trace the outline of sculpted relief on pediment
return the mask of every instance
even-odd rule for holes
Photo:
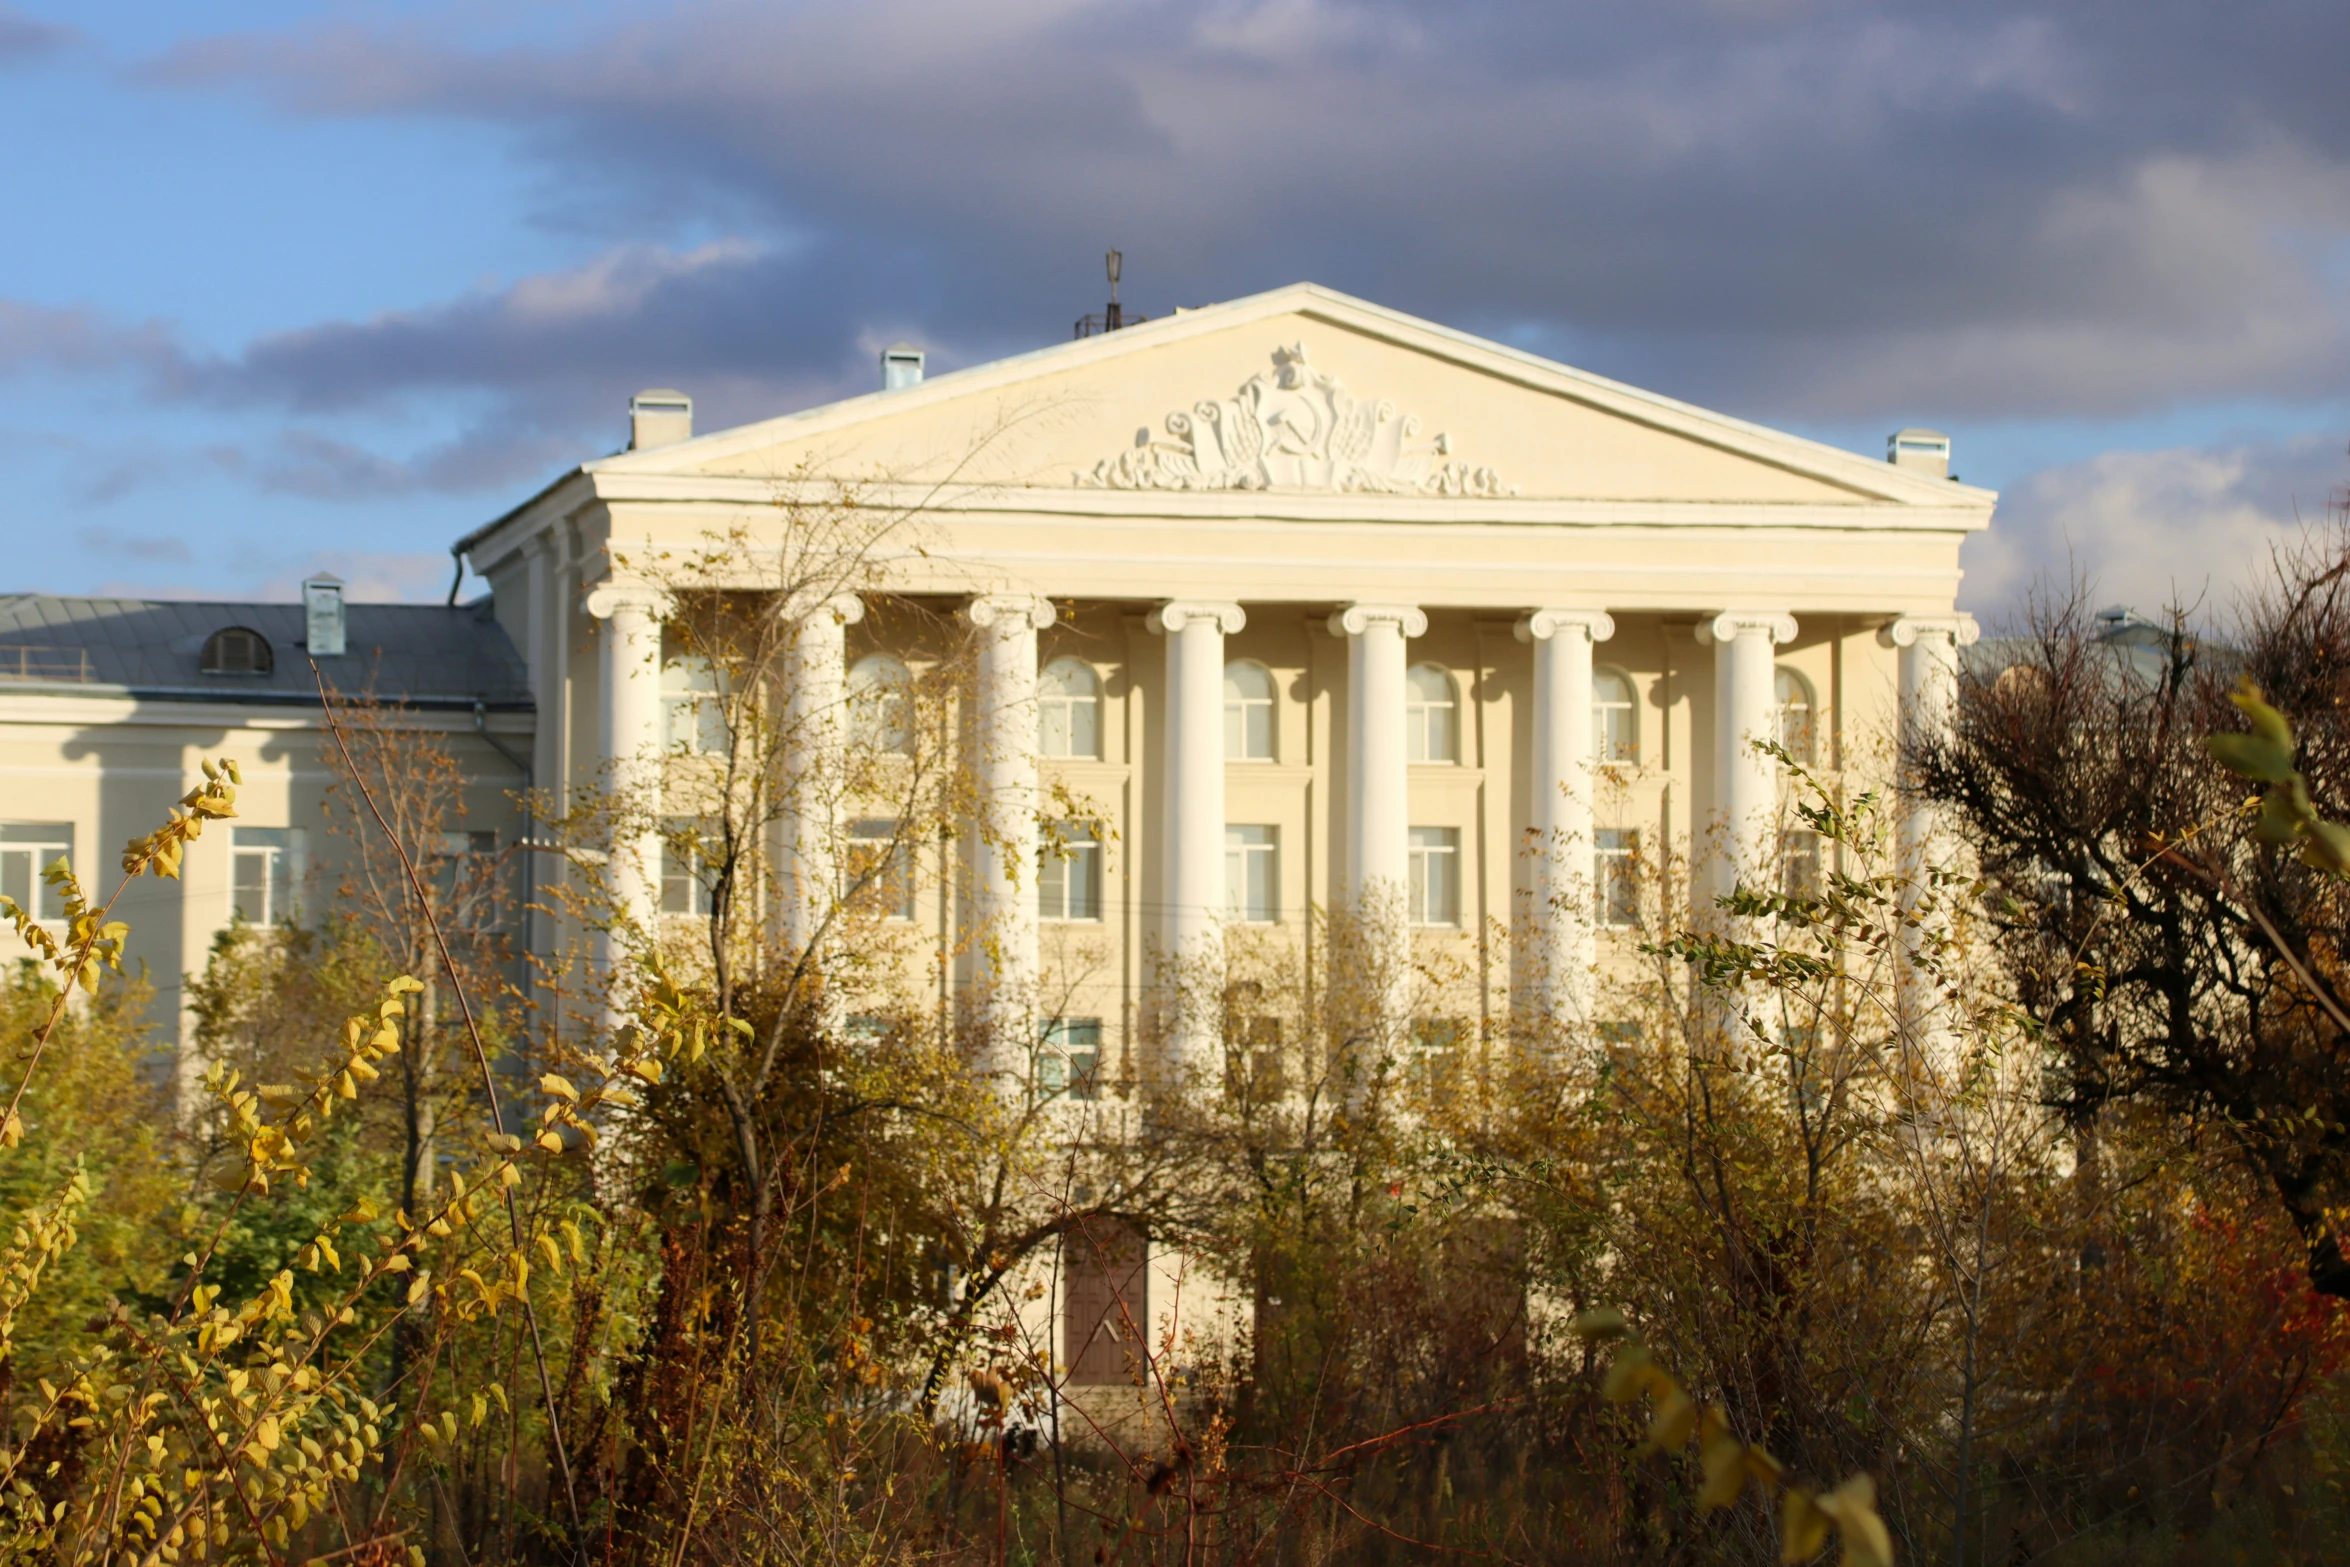
[[[1417,415],[1401,415],[1390,401],[1357,400],[1332,375],[1312,368],[1302,343],[1275,350],[1272,371],[1250,377],[1233,397],[1199,402],[1191,411],[1167,415],[1164,439],[1139,431],[1135,448],[1074,477],[1081,487],[1133,490],[1239,490],[1298,489],[1497,498],[1515,493],[1490,469],[1450,459],[1450,440],[1443,432],[1423,440]]]

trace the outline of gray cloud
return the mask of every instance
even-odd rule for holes
[[[0,65],[14,64],[48,54],[65,46],[77,37],[74,29],[29,17],[16,7],[0,3]]]
[[[391,30],[339,25],[289,35],[217,37],[174,50],[149,75],[180,86],[263,87],[298,114],[447,116],[502,123],[527,137],[566,192],[560,220],[621,236],[685,211],[748,214],[793,242],[756,263],[663,273],[640,307],[684,369],[738,375],[743,344],[771,354],[761,380],[837,374],[845,324],[891,310],[987,351],[1048,339],[1099,290],[1092,257],[1119,241],[1144,308],[1230,296],[1305,276],[1764,417],[2114,415],[2191,399],[2339,387],[2350,359],[2338,262],[2350,235],[2350,110],[2331,65],[2350,55],[2350,11],[2327,2],[1964,4],[1899,15],[1851,0],[1765,5],[1673,0],[1635,9],[1476,2],[1436,10],[1344,0],[1113,4],[1108,0],[864,0],[783,8],[735,3],[672,7],[560,47],[467,47],[444,20]],[[415,373],[467,374],[461,343],[395,320],[325,330]],[[300,381],[302,340],[249,366]],[[565,358],[560,318],[523,334],[552,363]]]
[[[2314,435],[2222,447],[2112,453],[2035,473],[2005,493],[1994,529],[1970,540],[1963,555],[1967,573],[1961,602],[1990,615],[2017,605],[2035,581],[2064,582],[2076,574],[2090,579],[2100,603],[2119,602],[2152,614],[2174,605],[2221,613],[2269,569],[2271,551],[2327,520],[2350,474],[2341,437]]]

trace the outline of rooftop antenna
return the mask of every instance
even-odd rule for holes
[[[1121,251],[1113,249],[1106,253],[1105,259],[1110,295],[1105,312],[1081,316],[1075,324],[1074,337],[1081,339],[1106,332],[1116,331],[1129,324],[1140,324],[1148,320],[1147,316],[1137,315],[1129,317],[1124,311],[1118,297],[1118,288],[1121,278],[1123,257]]]

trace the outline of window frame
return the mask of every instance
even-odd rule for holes
[[[913,671],[903,658],[877,649],[856,659],[846,672],[843,687],[847,739],[852,746],[862,746],[880,755],[913,755],[916,730]]]
[[[1457,826],[1412,826],[1407,829],[1407,923],[1414,929],[1461,929],[1464,888],[1461,862],[1463,833]],[[1435,917],[1431,910],[1440,884],[1446,906],[1445,917]],[[1430,875],[1441,866],[1441,876]]]
[[[882,846],[890,861],[865,889],[885,920],[910,922],[918,918],[915,852],[913,841],[900,838],[900,822],[894,818],[856,818],[845,824],[840,869],[840,897],[848,899],[856,882],[864,876],[867,862],[859,850]]]
[[[40,924],[61,923],[66,919],[62,889],[44,880],[44,871],[62,857],[70,868],[74,864],[75,842],[73,822],[0,822],[0,892],[9,896]],[[19,889],[11,862],[21,855],[23,859],[23,882]]]
[[[253,824],[232,824],[228,886],[229,915],[232,921],[241,917],[255,930],[300,924],[300,883],[306,857],[306,830],[297,826],[269,827]],[[255,858],[262,862],[261,895],[264,903],[263,918],[244,913],[240,900],[244,865]]]
[[[1636,827],[1595,827],[1593,832],[1592,903],[1591,918],[1598,929],[1636,929],[1639,923],[1639,889],[1637,871],[1640,830]]]
[[[1102,761],[1105,726],[1103,680],[1092,664],[1072,655],[1060,655],[1047,662],[1038,675],[1038,755],[1049,760]],[[1082,693],[1047,688],[1056,671],[1081,673],[1086,683]],[[1090,749],[1079,749],[1078,736],[1080,712],[1090,733]],[[1054,749],[1054,715],[1059,715],[1062,749]]]
[[[1410,765],[1457,766],[1462,762],[1463,705],[1460,682],[1447,667],[1429,660],[1408,667],[1405,680],[1406,760]],[[1423,675],[1433,675],[1445,688],[1441,701],[1431,700],[1416,689],[1415,679]],[[1444,734],[1443,755],[1436,754],[1437,748],[1431,745],[1430,727],[1440,713]]]
[[[1041,923],[1101,923],[1104,917],[1102,887],[1103,857],[1100,835],[1091,822],[1069,821],[1051,825],[1040,834],[1038,880],[1038,917]]]
[[[1815,685],[1802,671],[1784,663],[1774,666],[1773,693],[1775,738],[1799,766],[1815,769],[1819,764],[1819,747],[1821,710]],[[1790,720],[1799,706],[1805,715],[1801,746],[1790,742]],[[1786,700],[1781,687],[1791,683],[1800,701]]]
[[[1279,760],[1279,685],[1268,665],[1253,659],[1227,660],[1223,673],[1224,759],[1227,763],[1272,764]],[[1263,680],[1264,696],[1258,697],[1233,692],[1235,671],[1247,671]],[[1251,714],[1262,712],[1264,750],[1258,755],[1249,751]],[[1234,742],[1236,735],[1240,743],[1236,750]]]
[[[1627,671],[1613,665],[1601,665],[1594,668],[1592,677],[1591,738],[1594,759],[1602,766],[1639,766],[1641,743],[1640,701],[1637,683]],[[1602,702],[1600,692],[1602,680],[1621,681],[1624,695],[1622,702]],[[1606,714],[1622,712],[1628,737],[1620,741],[1610,735]]]
[[[1281,916],[1281,832],[1277,823],[1227,823],[1225,829],[1225,918],[1240,924],[1278,924]],[[1250,867],[1261,863],[1266,900],[1261,904],[1251,900]],[[1235,835],[1259,833],[1263,838],[1252,839]]]
[[[661,677],[662,748],[665,753],[692,756],[724,756],[732,747],[727,725],[723,685],[714,666],[702,654],[684,653],[665,659]],[[691,709],[691,724],[681,722],[682,710]]]
[[[200,672],[206,676],[230,678],[267,678],[274,673],[274,646],[264,634],[249,626],[231,625],[218,628],[206,638],[199,655]],[[258,654],[258,662],[249,667],[230,667],[221,659],[232,638],[247,639],[245,645]]]
[[[1033,1084],[1041,1096],[1065,1098],[1082,1104],[1100,1101],[1104,1027],[1100,1018],[1054,1017],[1041,1023]]]
[[[708,859],[699,849],[710,818],[672,817],[662,823],[661,874],[657,904],[661,918],[708,918],[715,887],[710,877]],[[678,881],[685,885],[684,908],[672,907],[671,886]],[[687,834],[693,835],[695,847],[681,849],[678,839]]]

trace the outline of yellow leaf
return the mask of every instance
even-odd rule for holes
[[[1722,1434],[1706,1444],[1701,1451],[1701,1464],[1705,1477],[1698,1499],[1701,1511],[1710,1511],[1731,1505],[1744,1490],[1748,1475],[1746,1446],[1733,1436]]]
[[[539,1080],[542,1091],[566,1101],[577,1101],[578,1091],[568,1080],[558,1074],[547,1073]]]
[[[1610,1307],[1585,1311],[1574,1320],[1573,1331],[1580,1337],[1593,1342],[1609,1341],[1627,1337],[1629,1330],[1627,1322],[1621,1310]]]
[[[1796,1567],[1818,1555],[1826,1546],[1830,1521],[1820,1510],[1811,1492],[1798,1487],[1789,1489],[1785,1498],[1782,1516],[1780,1561],[1783,1567]]]
[[[1671,1451],[1686,1446],[1696,1428],[1698,1419],[1698,1407],[1686,1392],[1676,1387],[1658,1403],[1648,1435],[1648,1445],[1660,1451]]]
[[[1853,1475],[1830,1493],[1817,1499],[1818,1509],[1836,1523],[1843,1540],[1844,1560],[1853,1567],[1892,1567],[1893,1551],[1889,1530],[1875,1509],[1873,1480],[1866,1472]]]

